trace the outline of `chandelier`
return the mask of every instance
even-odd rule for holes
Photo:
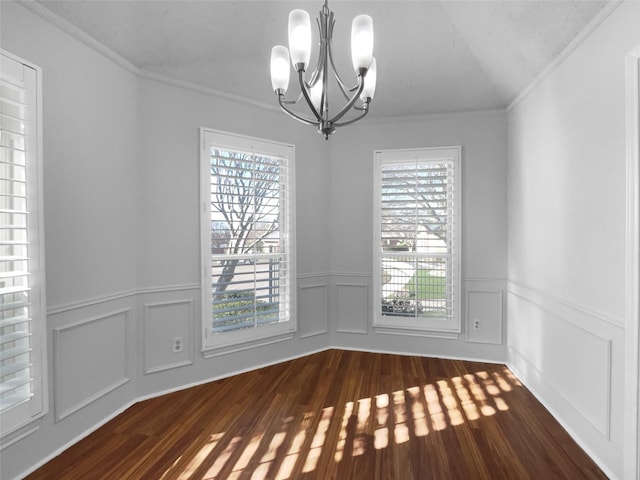
[[[288,27],[289,49],[281,45],[274,46],[271,53],[271,82],[281,108],[286,114],[303,123],[316,126],[319,133],[328,138],[336,128],[350,124],[362,118],[367,114],[374,95],[376,83],[376,61],[373,55],[373,22],[369,15],[359,15],[352,21],[351,42],[351,51],[353,67],[357,78],[356,86],[347,87],[336,70],[332,52],[332,35],[335,22],[333,12],[329,10],[326,0],[317,20],[320,39],[320,49],[316,68],[307,80],[304,76],[310,61],[311,47],[311,28],[309,15],[306,11],[297,9],[290,12]],[[345,100],[343,107],[331,117],[329,107],[329,78],[331,72]],[[290,71],[289,58],[298,76],[300,93],[294,100],[286,100],[285,95],[289,82]],[[313,116],[308,118],[291,110],[289,106],[297,103],[303,97]]]

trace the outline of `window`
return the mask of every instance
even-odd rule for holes
[[[293,214],[293,170],[294,150],[292,146],[231,134],[202,129],[201,187],[203,208],[202,221],[202,256],[204,263],[203,295],[204,349],[226,347],[248,342],[272,341],[274,336],[290,337],[295,329],[294,313],[295,269]]]
[[[429,331],[454,335],[460,331],[459,305],[460,239],[460,147],[376,151],[374,244],[375,266],[374,279],[375,285],[374,326],[377,331]]]
[[[40,70],[2,52],[1,57],[0,80],[0,420],[3,436],[45,413],[45,325],[45,304],[42,211],[41,119]]]

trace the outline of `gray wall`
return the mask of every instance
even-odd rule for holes
[[[45,223],[48,302],[48,415],[3,439],[0,477],[9,479],[20,475],[72,443],[138,399],[326,348],[328,344],[327,317],[319,329],[313,303],[298,316],[300,339],[207,359],[200,352],[200,267],[198,203],[199,128],[203,126],[281,141],[296,145],[296,184],[301,194],[296,203],[298,239],[298,272],[304,276],[327,271],[329,260],[329,219],[327,207],[329,193],[328,145],[312,130],[289,120],[276,111],[243,104],[141,78],[135,69],[98,53],[90,41],[82,42],[15,2],[1,2],[1,47],[43,68]],[[184,352],[171,353],[171,337],[184,336]]]
[[[625,286],[625,247],[625,55],[640,43],[639,2],[625,2],[521,101],[509,111],[509,331],[510,365],[525,382],[613,477],[623,478]]]
[[[44,68],[45,223],[48,303],[49,413],[30,427],[3,439],[1,478],[15,478],[78,439],[138,399],[334,346],[338,347],[511,362],[578,435],[587,437],[589,450],[614,472],[619,471],[620,414],[610,415],[610,438],[600,438],[587,416],[603,402],[599,389],[586,406],[587,420],[581,418],[579,401],[594,374],[597,383],[611,373],[608,412],[620,409],[621,276],[622,216],[616,212],[621,203],[620,136],[624,133],[621,78],[610,56],[625,48],[632,29],[628,6],[621,7],[583,47],[596,53],[592,59],[578,50],[567,62],[567,74],[560,72],[509,113],[510,161],[507,169],[507,114],[499,111],[408,119],[375,119],[375,103],[371,119],[337,132],[329,142],[278,112],[143,78],[134,68],[110,59],[14,2],[1,2],[1,47]],[[200,352],[200,280],[198,210],[198,129],[202,126],[296,144],[296,221],[298,284],[298,333],[293,340],[206,359]],[[459,339],[441,339],[404,335],[379,335],[371,331],[372,265],[372,170],[374,149],[461,145],[463,172],[463,332]],[[603,229],[584,230],[593,208],[602,208],[587,193],[597,184],[613,203],[611,208],[598,211],[610,234],[603,236]],[[563,172],[553,204],[535,191],[560,164]],[[598,268],[581,266],[579,259],[606,244],[608,261]],[[610,370],[601,370],[602,340],[612,348]],[[603,311],[603,320],[575,320],[575,311]],[[486,331],[470,333],[465,325],[468,318],[482,318]],[[172,354],[170,338],[185,336],[185,352]],[[584,80],[575,75],[582,68],[596,78],[581,89],[572,89]],[[566,257],[553,246],[547,257],[546,247],[558,238],[567,243]],[[506,298],[510,308],[510,356],[506,350]],[[569,322],[552,319],[548,313],[563,316],[563,305],[570,309]],[[557,382],[566,382],[565,400],[557,401]],[[593,131],[589,129],[593,108],[602,117]],[[546,218],[556,232],[532,228]],[[571,267],[558,274],[557,261],[566,258]],[[551,114],[566,138],[547,124]],[[540,139],[549,145],[554,164],[542,149]],[[576,368],[577,379],[571,380],[568,368]],[[598,159],[612,158],[606,169]],[[601,427],[597,411],[591,420]],[[600,285],[603,274],[611,284]],[[507,237],[510,251],[507,274]]]
[[[505,361],[504,351],[501,346],[503,317],[503,296],[506,278],[507,187],[506,183],[506,116],[504,112],[485,112],[445,115],[410,119],[376,120],[374,103],[369,123],[351,125],[348,131],[338,131],[331,140],[331,269],[335,298],[333,319],[335,323],[333,341],[335,345],[396,352]],[[463,332],[458,340],[428,338],[421,336],[376,334],[371,328],[373,257],[373,163],[375,150],[436,146],[462,146],[462,316]],[[466,324],[469,318],[481,319],[482,331],[471,331]]]

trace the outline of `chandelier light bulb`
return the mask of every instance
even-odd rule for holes
[[[288,87],[290,74],[289,53],[288,49],[283,46],[279,45],[272,48],[271,57],[271,79],[273,90],[276,91],[281,90],[284,94]]]
[[[359,15],[352,21],[351,44],[351,48],[353,67],[356,72],[363,68],[369,68],[372,60],[373,50],[373,22],[371,17],[367,15]]]
[[[375,57],[373,57],[366,75],[364,79],[364,88],[361,94],[361,101],[366,102],[368,98],[370,102],[374,97],[377,79],[377,70],[376,61]]]
[[[298,64],[303,64],[304,71],[309,64],[311,51],[311,26],[309,14],[303,10],[297,9],[291,11],[289,15],[288,34],[290,54],[292,63],[298,71]]]

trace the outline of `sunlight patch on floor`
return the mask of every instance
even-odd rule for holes
[[[431,434],[510,409],[502,394],[512,391],[517,382],[506,368],[503,373],[482,371],[437,381],[347,402],[342,406],[328,406],[322,409],[319,418],[310,412],[282,419],[278,431],[262,432],[247,443],[241,436],[233,437],[213,460],[209,457],[225,436],[225,432],[212,435],[181,471],[178,480],[187,480],[207,461],[213,461],[203,479],[218,479],[227,462],[236,461],[228,478],[247,478],[247,469],[252,469],[250,480],[263,480],[270,478],[285,480],[300,474],[311,474],[317,470],[324,451],[337,463],[343,461],[345,456],[356,457],[388,448],[391,442],[397,445],[424,439]],[[181,455],[164,475],[174,472],[184,460]],[[332,439],[333,445],[328,445],[328,434],[334,422],[340,422],[338,429],[334,426]],[[292,429],[296,421],[300,425]],[[327,452],[327,448],[333,449],[333,453]],[[259,461],[253,460],[260,454]],[[237,450],[244,446],[242,453]]]

